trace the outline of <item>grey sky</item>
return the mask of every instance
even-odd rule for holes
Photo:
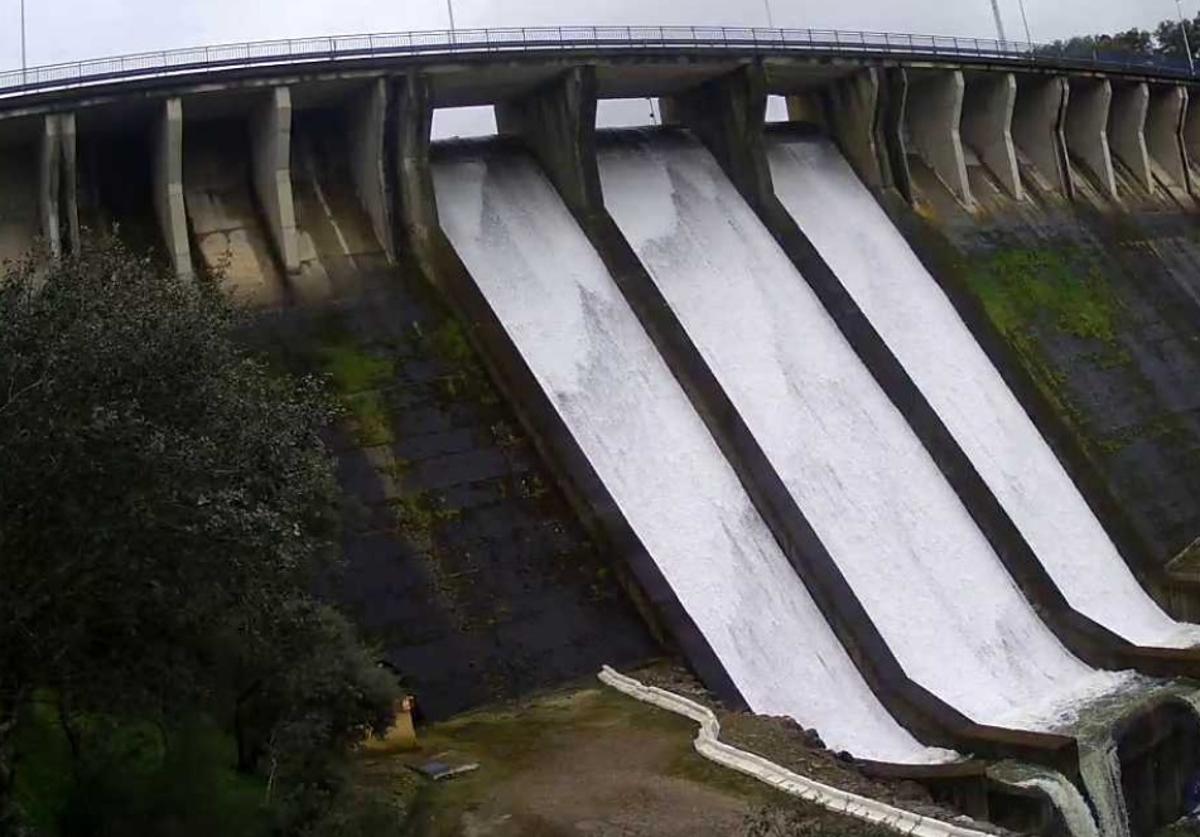
[[[277,37],[444,28],[447,21],[444,0],[26,0],[31,65],[146,50]],[[454,9],[459,27],[586,23],[650,23],[765,25],[764,0],[455,0]],[[988,0],[770,0],[776,25],[988,36],[994,32]],[[1076,33],[1145,27],[1175,14],[1175,0],[1024,0],[1034,40],[1048,40]],[[0,0],[0,69],[20,66],[18,0]],[[1016,0],[1001,0],[1010,37],[1021,37],[1023,30]],[[1200,0],[1184,0],[1184,13],[1196,13]]]

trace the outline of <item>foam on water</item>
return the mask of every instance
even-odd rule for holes
[[[1009,514],[1072,607],[1136,644],[1180,647],[1200,642],[1200,628],[1175,622],[1163,612],[1142,589],[1064,469],[937,284],[831,142],[826,139],[778,137],[769,141],[769,157],[776,193],[916,383]]]
[[[828,745],[868,759],[914,763],[951,760],[955,754],[923,747],[892,718],[872,694],[797,577],[705,427],[579,228],[538,168],[525,156],[493,150],[470,155],[461,152],[434,165],[434,179],[442,225],[512,340],[675,593],[755,712],[791,717],[818,730]]]
[[[916,436],[869,373],[804,280],[704,149],[682,136],[656,136],[651,139],[607,141],[600,153],[601,178],[608,207],[910,677],[979,722],[1042,731],[1067,724],[1079,704],[1111,691],[1127,680],[1126,675],[1094,671],[1068,653],[1034,613]]]

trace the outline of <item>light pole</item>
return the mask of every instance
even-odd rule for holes
[[[773,18],[770,0],[764,0],[764,5],[769,29],[770,28],[774,28]]]
[[[451,44],[456,43],[456,38],[455,31],[456,29],[453,8],[453,0],[446,0],[450,30],[450,40]]]
[[[1024,0],[1018,0],[1025,32],[1031,52],[1033,48],[1033,42],[1024,5]]]
[[[1190,74],[1195,75],[1195,67],[1188,37],[1187,30],[1180,0],[1176,0],[1177,11],[1179,18],[1179,23],[1184,49],[1187,55]]]
[[[20,0],[20,13],[21,45],[22,79],[24,84],[27,80],[27,54],[26,33],[25,0]]]
[[[1002,50],[1007,39],[1006,36],[998,0],[991,0],[991,6]]]

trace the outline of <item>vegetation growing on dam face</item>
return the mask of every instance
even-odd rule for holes
[[[316,382],[274,374],[239,348],[233,337],[239,319],[211,287],[176,280],[113,242],[97,242],[51,266],[19,265],[0,280],[0,709],[0,834],[178,834],[354,833],[341,759],[348,746],[388,723],[397,687],[339,613],[309,592],[336,567],[337,491],[330,458],[318,438],[332,411]],[[370,374],[334,357],[335,374],[351,379]]]
[[[1049,323],[1062,332],[1080,338],[1089,338],[1108,344],[1115,340],[1119,305],[1109,292],[1099,267],[1068,251],[1048,249],[1006,249],[977,261],[967,276],[995,325],[1009,338],[1025,336],[1040,322]]]

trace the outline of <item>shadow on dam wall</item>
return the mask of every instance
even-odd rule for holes
[[[329,375],[347,418],[328,434],[345,500],[344,572],[327,591],[354,615],[418,699],[426,716],[433,719],[596,672],[602,664],[630,665],[661,653],[622,587],[604,548],[591,540],[568,507],[510,409],[494,389],[465,340],[461,325],[445,310],[417,271],[389,265],[353,192],[338,122],[319,112],[297,117],[292,167],[301,265],[299,274],[288,276],[282,303],[264,307],[249,338],[294,370]]]
[[[1200,240],[1194,212],[1135,194],[1120,208],[1093,203],[1095,190],[1084,181],[1083,199],[1073,204],[1028,190],[1032,198],[1021,203],[993,195],[981,213],[969,214],[956,204],[931,171],[914,162],[912,175],[922,206],[920,214],[894,200],[888,209],[920,256],[954,297],[956,288],[1000,339],[1009,358],[1035,386],[1132,526],[1134,537],[1157,571],[1200,535],[1200,390],[1194,383],[1200,375]],[[1176,615],[1194,619],[1198,614],[1180,606]],[[1130,190],[1128,178],[1118,177],[1121,189]]]

